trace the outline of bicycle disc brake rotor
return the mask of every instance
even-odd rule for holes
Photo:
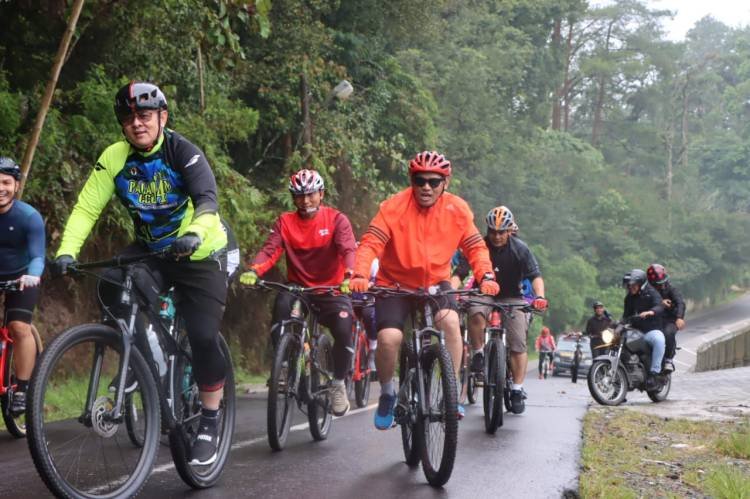
[[[97,434],[105,438],[111,438],[117,432],[119,425],[111,421],[111,412],[113,408],[113,404],[108,396],[101,396],[95,400],[92,409],[92,428]]]

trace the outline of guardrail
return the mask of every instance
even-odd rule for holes
[[[746,322],[735,329],[731,328],[723,334],[715,337],[704,342],[697,350],[697,356],[695,368],[696,372],[747,366],[750,365],[750,326]]]

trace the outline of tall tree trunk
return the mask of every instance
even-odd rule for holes
[[[597,146],[598,144],[601,133],[603,108],[605,93],[606,80],[607,76],[604,72],[600,72],[599,79],[599,86],[594,111],[594,118],[592,128],[592,145]],[[605,50],[604,48],[605,59],[607,59],[609,55],[609,47],[614,20],[612,20],[608,26],[607,34],[605,42]]]
[[[680,165],[684,172],[686,171],[688,164],[688,112],[689,90],[690,75],[689,71],[686,75],[685,83],[682,89],[682,109],[681,132],[681,144]]]
[[[674,131],[674,122],[670,119],[667,131],[665,137],[665,146],[667,155],[666,168],[666,189],[667,211],[667,220],[668,228],[671,232],[672,220],[672,207],[671,203],[672,199],[673,175],[673,153]]]
[[[573,56],[572,51],[573,28],[574,24],[573,19],[568,19],[568,33],[566,43],[566,49],[564,75],[563,80],[564,84],[563,88],[564,92],[562,96],[563,102],[563,130],[567,132],[569,128],[570,106],[572,87],[572,80],[570,77],[570,68]]]
[[[563,78],[561,82],[556,86],[552,104],[552,111],[551,128],[554,130],[560,130],[561,126],[561,100],[564,93],[565,78]],[[561,26],[562,22],[561,18],[555,19],[552,37],[552,44],[555,58],[560,58],[561,54]]]
[[[304,164],[306,168],[311,167],[312,161],[312,124],[310,110],[310,95],[305,71],[300,74],[300,97],[302,116],[303,127],[302,134],[302,142],[304,150]]]
[[[71,12],[66,29],[60,42],[56,56],[54,60],[51,72],[39,110],[37,114],[30,138],[22,161],[22,177],[17,197],[21,199],[25,185],[28,176],[39,139],[53,96],[62,67],[81,12],[84,4],[84,0],[75,0]]]
[[[205,99],[204,76],[204,69],[203,64],[202,51],[200,41],[197,47],[197,65],[199,81],[200,103],[200,112],[202,115],[205,110]]]

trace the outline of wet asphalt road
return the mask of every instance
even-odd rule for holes
[[[390,498],[395,497],[424,498],[559,498],[564,490],[576,487],[580,449],[581,421],[590,399],[584,380],[575,385],[567,378],[537,379],[533,370],[525,383],[529,396],[526,413],[519,416],[505,414],[505,425],[493,437],[484,433],[481,402],[467,408],[466,418],[460,423],[458,454],[451,479],[441,490],[428,486],[420,468],[409,468],[404,464],[398,427],[384,433],[373,428],[372,421],[377,384],[373,385],[371,405],[335,420],[328,441],[313,442],[302,413],[296,415],[286,449],[281,452],[271,452],[266,440],[266,394],[242,395],[238,401],[237,425],[233,451],[223,477],[215,488],[195,492],[182,483],[171,463],[169,449],[162,445],[156,467],[139,497],[158,498],[198,497],[204,499],[236,497],[289,498]],[[49,497],[49,493],[39,478],[29,456],[25,441],[14,439],[4,432],[0,437],[0,467],[8,479],[0,481],[0,497]],[[710,326],[732,323],[750,317],[750,295],[694,318],[688,317],[688,329],[679,333],[678,344],[686,346],[678,355],[678,370],[685,369],[694,361],[694,348]],[[646,397],[631,391],[628,399]]]
[[[495,497],[542,498],[559,497],[565,488],[576,488],[581,422],[589,397],[585,383],[571,384],[569,379],[556,378],[540,381],[533,376],[525,385],[529,395],[526,412],[519,416],[506,414],[505,423],[493,437],[484,432],[481,402],[467,408],[467,416],[460,424],[458,454],[451,479],[443,489],[434,489],[427,484],[420,468],[409,468],[403,461],[399,428],[383,432],[375,429],[372,422],[376,389],[370,406],[335,420],[329,438],[321,443],[312,441],[304,415],[297,413],[285,451],[271,452],[266,439],[266,394],[242,395],[238,405],[238,421],[233,452],[222,479],[216,487],[199,492],[191,490],[182,482],[171,464],[169,449],[161,445],[158,463],[153,474],[139,497],[158,498],[198,497],[202,499],[237,497],[287,498],[295,497],[322,498],[376,498]],[[14,480],[0,482],[0,497],[48,497],[49,493],[39,478],[28,454],[25,441],[17,441],[4,433],[0,438],[0,467]]]

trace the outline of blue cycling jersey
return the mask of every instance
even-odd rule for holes
[[[37,276],[41,276],[44,269],[45,255],[45,231],[44,222],[38,211],[28,204],[21,201],[15,200],[8,212],[0,214],[0,275],[7,278],[19,276],[24,274]]]

